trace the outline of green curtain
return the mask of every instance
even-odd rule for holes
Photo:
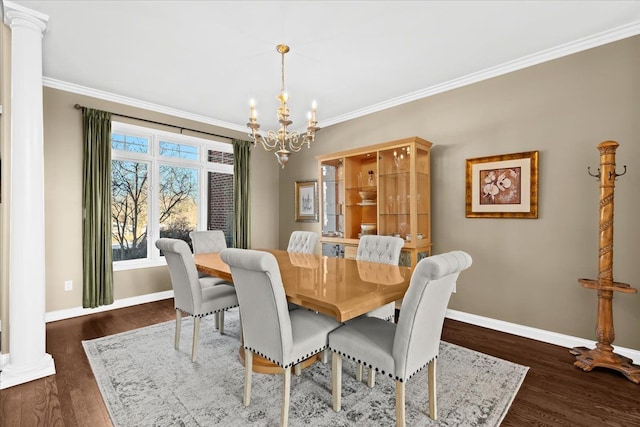
[[[83,152],[83,308],[92,308],[113,303],[113,276],[112,253],[111,210],[111,113],[82,107],[84,147]]]
[[[233,239],[233,246],[237,248],[249,249],[250,239],[250,179],[249,175],[251,142],[247,141],[233,139],[234,168],[234,216]]]

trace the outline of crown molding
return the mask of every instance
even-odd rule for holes
[[[152,111],[186,119],[244,133],[248,132],[246,126],[241,126],[231,123],[173,108],[135,99],[128,97],[59,80],[47,77],[43,77],[43,86],[104,100],[142,109]]]
[[[533,54],[470,74],[459,78],[431,86],[427,88],[394,98],[320,122],[318,126],[326,127],[407,103],[485,80],[549,61],[640,34],[640,20],[632,23],[561,45]]]
[[[414,101],[519,70],[623,39],[640,34],[640,20],[625,25],[552,48],[489,68],[455,79],[438,84],[357,110],[320,121],[318,125],[323,128]],[[204,116],[95,89],[46,77],[42,80],[44,86],[118,103],[212,125],[231,130],[246,133],[246,126],[227,122]]]

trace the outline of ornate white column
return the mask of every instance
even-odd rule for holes
[[[43,34],[47,27],[48,16],[7,1],[3,3],[5,11],[5,23],[11,28],[11,95],[10,196],[9,295],[9,361],[0,374],[0,389],[23,383],[54,374],[55,368],[52,357],[45,352],[46,339],[45,318],[44,187],[42,55]]]

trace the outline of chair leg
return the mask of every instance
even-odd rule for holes
[[[296,376],[300,376],[301,374],[301,363],[297,363],[299,364],[294,365],[294,373]]]
[[[362,381],[363,375],[363,365],[362,363],[358,363],[356,367],[356,380],[358,381]]]
[[[428,376],[429,408],[430,418],[436,421],[437,417],[437,413],[436,390],[436,359],[434,358],[428,365]]]
[[[371,389],[372,388],[375,386],[375,369],[370,367],[368,371],[368,385]]]
[[[219,330],[220,328],[220,319],[217,312],[213,315],[215,316],[214,321],[215,322],[214,325],[215,329]]]
[[[181,321],[182,315],[181,310],[177,309],[175,310],[176,314],[176,326],[174,344],[174,348],[177,349],[179,348],[180,337],[181,331]]]
[[[199,336],[200,322],[201,318],[196,316],[194,319],[193,341],[192,348],[192,362],[195,362],[197,358],[197,354],[199,341]]]
[[[244,405],[245,407],[250,404],[251,390],[252,368],[252,364],[253,354],[251,350],[245,348],[245,361],[244,359],[245,366],[245,370],[244,393]]]
[[[216,319],[218,323],[218,328],[221,335],[225,334],[224,333],[224,311],[219,311],[221,312],[216,313]]]
[[[340,354],[333,352],[332,355],[332,389],[333,407],[334,411],[339,412],[341,408],[341,391],[342,359]]]
[[[405,427],[405,383],[396,379],[396,427]]]
[[[291,367],[284,369],[283,376],[283,397],[281,413],[281,426],[286,427],[288,423],[288,418],[290,402],[290,394],[291,372]]]
[[[328,363],[329,358],[330,354],[330,351],[327,347],[322,353],[321,358],[321,362],[324,364]]]

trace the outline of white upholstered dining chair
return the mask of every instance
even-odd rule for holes
[[[223,334],[224,316],[224,310],[238,306],[238,300],[233,286],[222,284],[204,288],[200,285],[198,275],[190,248],[184,240],[165,238],[161,238],[156,241],[156,247],[162,251],[168,265],[174,294],[174,304],[176,315],[175,349],[179,347],[182,312],[194,317],[192,353],[192,361],[196,361],[197,357],[200,323],[201,318],[210,314],[220,314],[220,333]]]
[[[283,378],[281,420],[281,425],[286,427],[288,419],[291,373],[291,367],[326,349],[329,332],[341,325],[332,317],[302,309],[289,311],[278,263],[275,257],[267,252],[244,249],[231,249],[222,250],[221,258],[230,268],[238,297],[242,322],[245,363],[244,406],[250,405],[252,365],[253,353],[257,354],[271,361],[283,369]]]
[[[355,260],[372,262],[393,265],[398,265],[401,251],[405,241],[400,237],[373,235],[365,235],[360,237]],[[393,319],[395,314],[395,303],[393,302],[373,310],[365,314],[365,316],[372,317],[378,317],[387,320]]]
[[[319,237],[318,233],[313,232],[309,231],[300,231],[298,230],[291,233],[287,249],[288,252],[294,252],[312,254],[314,253],[315,247]]]
[[[437,420],[436,390],[436,362],[447,305],[459,274],[471,265],[473,259],[464,251],[453,251],[447,253],[422,259],[414,269],[409,288],[403,301],[401,315],[397,324],[372,317],[360,317],[348,322],[329,334],[329,347],[332,352],[332,390],[334,411],[339,411],[341,407],[341,388],[342,356],[362,363],[395,380],[396,394],[396,425],[405,426],[405,385],[407,380],[428,365],[429,416]]]
[[[365,235],[360,237],[356,255],[356,260],[393,265],[398,265],[401,251],[405,241],[400,237],[373,235]],[[391,302],[383,306],[370,311],[363,315],[367,317],[375,317],[390,321],[395,318],[395,302]],[[375,383],[375,375],[374,371],[370,369],[368,375],[368,386],[373,387]],[[362,380],[363,368],[362,364],[358,364],[356,373],[356,377],[359,381]]]
[[[194,254],[205,253],[220,252],[227,247],[225,233],[221,230],[209,230],[205,231],[191,231],[189,235],[191,239]],[[233,283],[221,278],[208,275],[206,273],[198,272],[200,285],[204,288],[222,284],[234,286]],[[220,312],[215,318],[215,325],[216,329],[225,328],[222,321],[224,313]]]
[[[222,250],[227,248],[226,239],[223,230],[208,230],[206,231],[192,231],[188,234],[191,239],[194,254],[204,253],[221,252]],[[199,272],[200,282],[203,287],[214,286],[220,284],[231,284],[231,283],[223,279],[207,275]]]

